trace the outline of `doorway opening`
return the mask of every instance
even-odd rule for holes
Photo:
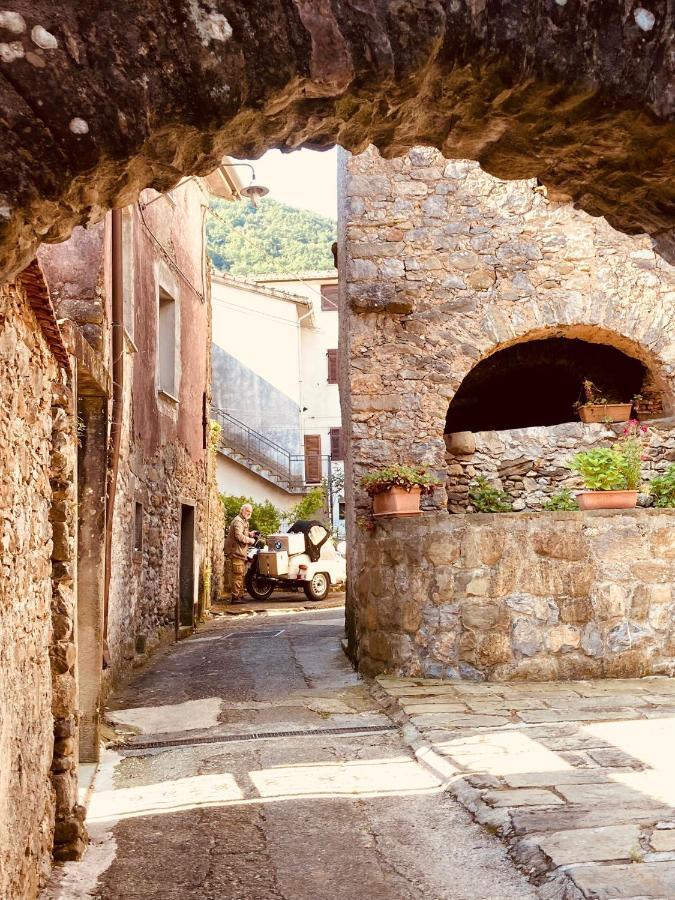
[[[195,509],[193,505],[181,504],[180,543],[179,574],[179,590],[177,624],[178,629],[185,627],[192,628],[194,624],[196,595],[195,586]]]

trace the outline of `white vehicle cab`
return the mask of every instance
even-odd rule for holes
[[[295,523],[287,533],[268,535],[265,548],[252,549],[249,554],[249,566],[246,576],[246,589],[255,600],[266,600],[275,589],[302,588],[309,599],[319,601],[326,597],[331,586],[344,584],[346,580],[346,560],[336,549],[330,533],[320,522],[302,520]]]

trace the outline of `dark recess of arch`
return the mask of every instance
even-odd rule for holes
[[[557,337],[520,343],[497,352],[478,363],[466,376],[450,404],[446,420],[446,432],[503,430],[536,426],[547,426],[578,420],[574,402],[582,397],[582,383],[586,377],[614,399],[626,401],[640,393],[647,371],[642,363],[612,346],[575,339]]]

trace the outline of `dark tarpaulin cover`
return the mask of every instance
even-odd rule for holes
[[[292,525],[289,529],[289,533],[303,533],[305,540],[305,551],[313,563],[320,559],[321,548],[326,542],[330,536],[330,532],[326,528],[321,522],[314,520],[299,520]],[[317,540],[311,541],[310,532],[315,528],[321,529],[321,535],[318,541]]]

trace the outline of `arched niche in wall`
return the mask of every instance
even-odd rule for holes
[[[479,432],[554,425],[578,420],[575,402],[583,399],[583,381],[588,378],[608,398],[626,402],[641,394],[640,413],[643,418],[661,415],[670,408],[663,379],[647,359],[648,355],[631,346],[628,340],[589,330],[591,335],[575,332],[533,335],[499,348],[479,362],[465,377],[450,403],[446,420],[445,434],[467,431]]]

